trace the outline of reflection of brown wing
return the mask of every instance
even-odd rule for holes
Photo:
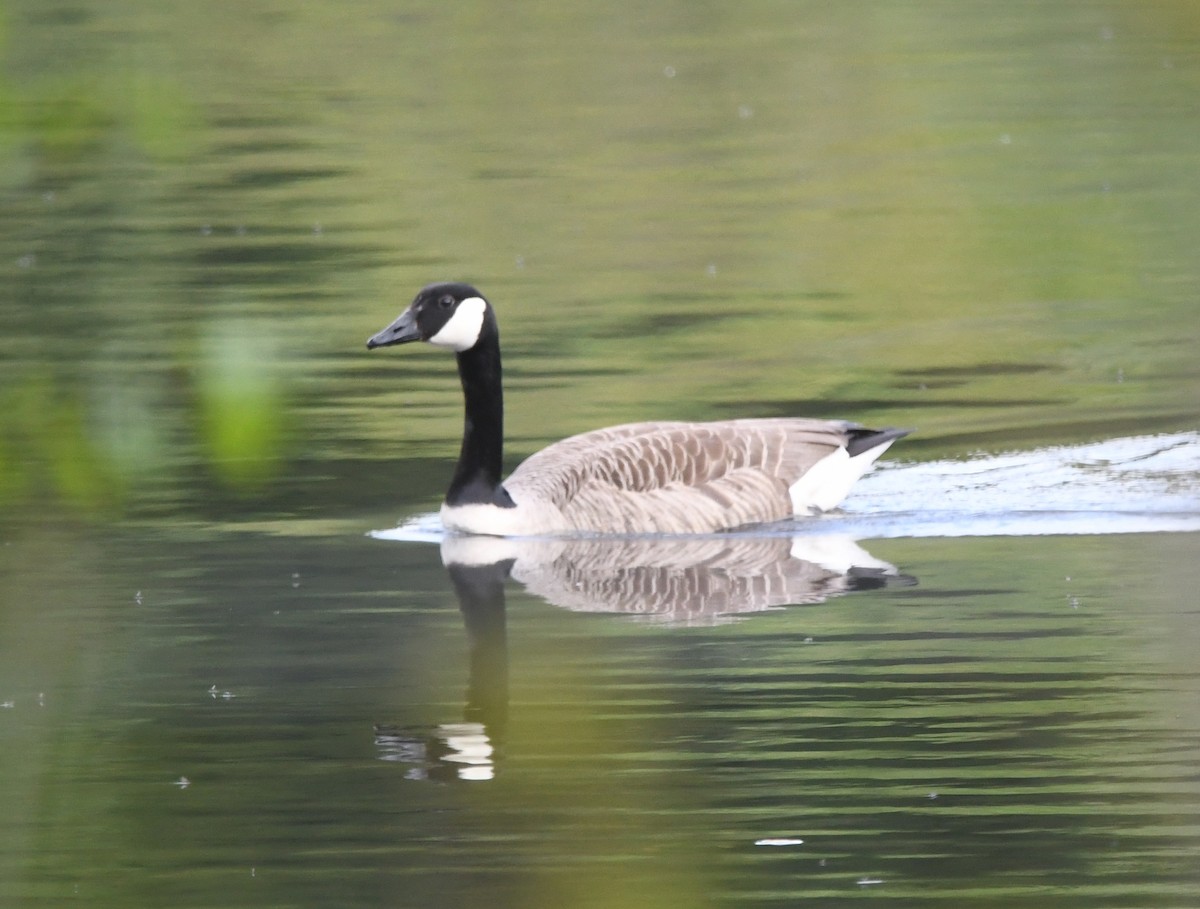
[[[576,611],[625,613],[668,624],[707,625],[781,606],[815,603],[850,591],[892,583],[912,583],[892,566],[872,557],[851,541],[829,538],[728,536],[693,538],[590,538],[528,541],[461,538],[444,543],[443,558],[515,559],[510,574],[530,592],[558,606]]]
[[[581,529],[601,527],[632,532],[702,532],[740,525],[776,521],[794,513],[788,487],[825,456],[848,444],[854,433],[853,423],[797,419],[757,419],[702,423],[655,422],[624,425],[573,436],[540,451],[522,463],[504,485],[515,501],[545,502],[561,511],[567,527]]]

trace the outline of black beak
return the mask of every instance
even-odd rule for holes
[[[404,311],[395,321],[367,340],[367,348],[370,349],[422,340],[420,333],[416,324],[416,318],[411,308]]]

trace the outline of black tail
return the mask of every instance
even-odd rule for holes
[[[886,443],[910,434],[914,430],[890,428],[881,430],[875,430],[863,428],[853,428],[848,431],[847,452],[852,457]]]

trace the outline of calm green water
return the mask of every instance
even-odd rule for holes
[[[1197,881],[1197,692],[1194,534],[874,542],[872,553],[902,564],[921,583],[768,613],[719,627],[664,627],[559,609],[514,589],[508,597],[506,643],[497,616],[472,618],[481,652],[473,660],[462,616],[434,549],[350,537],[210,533],[157,542],[148,558],[146,538],[123,533],[92,551],[62,539],[29,541],[33,554],[57,553],[53,567],[30,568],[30,552],[6,548],[6,575],[24,594],[9,598],[2,684],[13,705],[4,711],[4,894],[9,905],[59,904],[73,897],[104,905],[459,905],[485,898],[496,905],[787,905],[810,897],[834,906],[869,895],[913,905],[1193,906]],[[462,766],[413,749],[448,737],[446,725],[482,721],[494,748],[484,781],[460,782]]]
[[[140,906],[830,906],[868,899],[915,906],[1196,906],[1200,880],[1198,532],[1110,533],[1200,515],[1195,433],[1200,402],[1200,169],[1200,17],[1193,2],[625,5],[572,9],[475,4],[27,2],[0,4],[0,904]],[[840,528],[890,571],[855,583],[810,563],[779,609],[744,586],[800,571],[781,554],[739,552],[745,576],[719,560],[673,572],[661,551],[574,553],[516,564],[512,581],[444,565],[437,545],[367,537],[435,507],[456,453],[461,410],[450,358],[422,350],[365,353],[363,342],[430,280],[475,281],[500,310],[509,390],[510,459],[569,433],[625,420],[801,413],[920,428],[893,453],[914,462],[866,484]],[[1171,432],[1173,466],[1130,451],[1112,440]],[[954,464],[1014,449],[1021,458],[968,485]],[[1087,505],[1048,536],[1022,517],[1042,505],[1070,513],[1075,488]],[[1074,460],[1102,466],[1117,451],[1121,469],[1075,486]]]

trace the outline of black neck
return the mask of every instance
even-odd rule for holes
[[[459,459],[446,499],[448,505],[489,504],[511,507],[513,503],[501,485],[503,434],[503,402],[499,340],[493,326],[486,326],[484,337],[470,349],[457,353],[457,362],[465,400],[465,415],[463,441]]]

